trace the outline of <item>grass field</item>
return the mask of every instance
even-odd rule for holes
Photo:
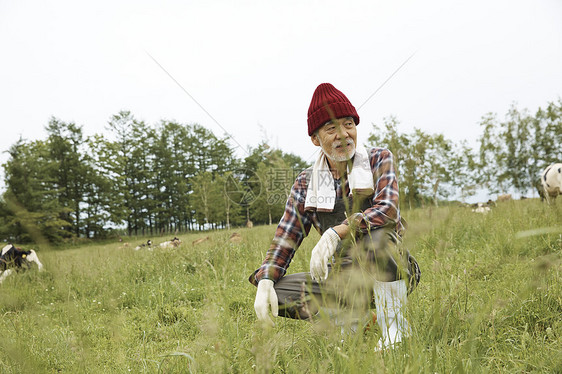
[[[256,320],[253,309],[255,289],[246,279],[259,266],[276,228],[271,226],[179,236],[185,242],[177,249],[136,251],[117,242],[69,249],[36,248],[46,272],[30,271],[9,277],[0,286],[0,373],[378,373],[562,373],[562,201],[551,208],[534,199],[502,203],[486,216],[474,214],[467,208],[453,207],[402,211],[409,224],[405,237],[406,246],[417,259],[422,269],[422,282],[409,298],[406,312],[414,334],[398,348],[381,354],[373,351],[379,332],[377,328],[348,337],[342,344],[339,329],[326,329],[324,325],[278,318],[273,329],[266,332]],[[305,271],[318,234],[312,233],[297,253],[288,272]],[[232,231],[240,232],[243,241],[231,244],[228,239]],[[210,234],[210,239],[196,246],[191,241]],[[133,246],[147,239],[129,240]],[[152,238],[156,243],[170,238]]]

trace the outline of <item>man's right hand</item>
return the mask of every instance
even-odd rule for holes
[[[312,279],[318,282],[320,282],[327,279],[328,273],[328,264],[330,257],[334,254],[341,239],[339,235],[335,229],[331,228],[325,231],[316,245],[312,250],[310,262],[310,271]]]
[[[269,314],[270,309],[274,317],[278,317],[278,300],[277,295],[274,289],[274,281],[267,279],[263,279],[258,282],[256,297],[255,300],[254,307],[258,320],[259,320],[271,326],[274,326],[274,323]]]

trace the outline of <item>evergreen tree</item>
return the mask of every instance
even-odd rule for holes
[[[104,166],[107,165],[107,160],[104,159],[107,142],[102,135],[96,135],[88,139],[88,143],[87,152],[84,157],[84,161],[91,171],[86,174],[84,194],[85,207],[84,212],[85,216],[83,220],[86,237],[99,238],[104,238],[107,234],[108,227],[112,226],[118,226],[123,222],[111,214],[114,204],[114,193],[108,171]]]
[[[61,213],[60,219],[70,223],[68,230],[72,232],[74,236],[79,237],[83,227],[81,222],[84,203],[85,186],[88,175],[92,170],[87,166],[83,157],[85,150],[84,146],[85,142],[82,133],[82,128],[72,123],[66,123],[57,119],[52,117],[46,127],[47,135],[48,133],[47,144],[50,158],[49,167],[46,171],[54,182],[54,186],[57,193],[59,204],[67,209]]]
[[[143,209],[138,200],[142,197],[147,184],[146,175],[148,171],[141,166],[146,162],[146,150],[149,146],[146,125],[141,121],[137,121],[129,111],[121,111],[117,115],[113,115],[107,127],[112,131],[115,140],[106,144],[104,160],[106,161],[104,168],[108,170],[110,179],[114,187],[116,204],[110,213],[114,220],[123,220],[126,224],[128,234],[137,233],[144,228]]]
[[[71,209],[62,205],[59,200],[59,191],[56,181],[52,179],[51,171],[53,167],[48,146],[44,141],[37,141],[28,143],[20,140],[9,149],[10,158],[4,165],[7,190],[4,194],[4,199],[7,209],[11,212],[11,216],[5,219],[15,241],[22,242],[41,241],[45,238],[52,242],[58,242],[71,236],[69,229],[71,223],[61,218],[69,215]]]
[[[158,129],[157,140],[154,145],[155,165],[155,200],[157,208],[156,220],[160,229],[166,228],[167,231],[186,229],[190,227],[192,219],[189,198],[189,191],[191,190],[190,179],[197,173],[193,155],[193,137],[191,133],[191,127],[167,121],[163,121]]]

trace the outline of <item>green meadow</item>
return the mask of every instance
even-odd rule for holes
[[[501,203],[487,215],[476,214],[466,207],[427,208],[402,212],[408,223],[404,244],[418,260],[422,271],[421,283],[409,297],[406,313],[414,334],[396,349],[378,353],[373,350],[379,337],[378,326],[342,339],[339,329],[320,322],[306,322],[277,318],[275,327],[266,329],[256,321],[253,308],[255,289],[246,279],[260,265],[274,233],[275,225],[178,235],[184,243],[178,248],[133,251],[133,247],[149,237],[129,238],[129,247],[120,242],[94,243],[72,248],[23,247],[36,249],[46,271],[27,271],[7,278],[0,286],[0,373],[385,373],[562,373],[562,200],[553,207],[534,199]],[[295,256],[288,272],[305,271],[318,234],[312,231]],[[241,242],[230,242],[229,238],[234,231],[241,235]],[[206,236],[210,239],[196,245],[191,242]],[[157,244],[169,237],[150,237]]]

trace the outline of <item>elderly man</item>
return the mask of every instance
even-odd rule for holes
[[[391,151],[380,148],[366,149],[358,143],[356,127],[359,123],[359,117],[354,107],[345,95],[331,84],[323,83],[315,89],[308,112],[308,133],[313,144],[321,149],[314,166],[300,173],[291,190],[284,213],[262,266],[250,276],[250,282],[258,287],[254,306],[258,319],[273,326],[270,315],[304,319],[327,315],[346,331],[356,331],[358,321],[366,314],[371,303],[375,302],[377,319],[382,335],[377,349],[391,347],[411,332],[403,313],[408,291],[419,281],[419,268],[410,253],[403,253],[398,246],[403,228],[400,217],[398,187]],[[311,252],[310,273],[285,274],[292,258],[313,224],[322,237]]]

